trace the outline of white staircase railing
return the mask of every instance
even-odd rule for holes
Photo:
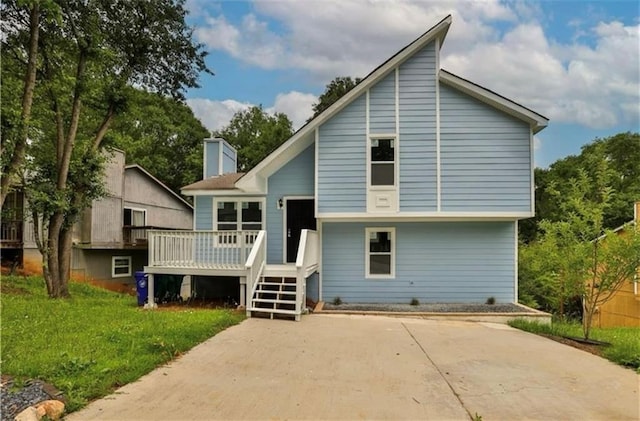
[[[296,320],[299,320],[299,316],[302,312],[303,307],[306,294],[306,278],[317,271],[319,263],[319,240],[318,233],[313,230],[303,229],[301,234],[298,251],[296,259]]]
[[[222,268],[243,268],[260,231],[190,231],[168,230],[149,230],[148,235],[148,245],[149,261],[148,266],[154,267],[193,268],[211,269]]]
[[[258,282],[264,270],[266,263],[266,231],[260,231],[255,239],[253,246],[245,264],[246,272],[247,270],[246,281],[246,289],[247,293],[246,297],[247,303],[246,309],[250,309],[250,303],[255,293]]]

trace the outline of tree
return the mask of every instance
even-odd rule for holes
[[[328,108],[357,85],[363,79],[359,78],[355,78],[355,80],[350,77],[337,77],[330,82],[330,83],[326,85],[324,93],[320,95],[318,102],[314,104],[312,108],[314,112],[313,116],[309,120],[309,121],[314,118]]]
[[[640,237],[637,230],[628,228],[624,235],[615,234],[604,226],[607,211],[611,204],[612,190],[607,184],[609,171],[609,160],[604,159],[592,163],[593,179],[582,169],[578,170],[577,176],[569,180],[569,190],[562,195],[559,209],[564,215],[562,220],[556,221],[543,220],[540,224],[542,234],[536,241],[524,246],[520,255],[522,259],[520,273],[524,291],[530,299],[534,294],[535,287],[547,292],[543,299],[562,319],[566,315],[564,305],[570,297],[580,296],[583,316],[583,331],[585,338],[589,338],[592,319],[597,307],[607,302],[622,285],[632,279],[640,263]],[[550,185],[549,193],[556,198],[561,194]]]
[[[116,117],[110,131],[105,137],[104,145],[112,145],[125,151],[127,163],[136,163],[142,166],[173,190],[178,193],[181,187],[194,182],[202,177],[202,141],[211,134],[194,115],[191,109],[184,103],[174,99],[136,89],[130,97],[127,110]]]
[[[219,131],[214,132],[214,136],[223,138],[238,150],[238,171],[248,171],[288,139],[293,134],[292,123],[284,113],[278,113],[271,115],[267,114],[260,106],[254,106],[244,111],[237,112],[226,127]]]
[[[67,287],[73,225],[80,213],[92,199],[100,195],[100,174],[102,167],[102,142],[116,116],[126,109],[132,86],[181,99],[184,87],[195,87],[199,73],[207,70],[201,46],[193,42],[191,29],[186,26],[183,0],[56,0],[60,13],[58,20],[40,20],[38,87],[42,103],[47,105],[39,119],[41,123],[30,154],[33,164],[27,183],[29,202],[36,222],[42,221],[39,245],[43,258],[43,272],[50,297],[64,297],[69,295]],[[3,51],[19,51],[25,48],[20,41],[29,27],[23,24],[24,5],[14,3],[6,5],[13,13],[5,14],[13,19],[6,24],[16,30],[3,39]]]
[[[606,184],[612,188],[609,204],[603,215],[605,228],[615,228],[632,219],[632,205],[640,195],[640,134],[627,132],[604,138],[595,140],[583,146],[580,154],[566,157],[551,164],[548,169],[535,168],[535,175],[536,196],[535,200],[536,218],[523,221],[519,226],[521,239],[526,243],[535,239],[540,231],[539,224],[540,220],[560,221],[564,216],[560,203],[571,187],[570,180],[577,178],[580,171],[584,171],[589,179],[595,182],[598,175],[595,171],[599,162],[608,161],[608,172],[601,176]],[[591,187],[588,196],[592,197],[598,193]],[[554,190],[561,194],[553,194]]]
[[[2,161],[2,178],[0,182],[0,206],[3,206],[11,186],[16,183],[16,177],[23,164],[29,132],[33,99],[36,80],[38,46],[41,15],[42,11],[57,10],[56,5],[49,1],[32,0],[25,5],[23,9],[28,15],[27,31],[29,36],[24,49],[17,54],[19,59],[26,57],[22,90],[23,90],[20,117],[15,122],[18,129],[14,136],[2,136],[1,149]],[[22,20],[21,9],[13,2],[5,2],[2,8],[2,29],[5,34],[14,30],[7,22]],[[14,13],[12,18],[7,15]]]
[[[585,339],[589,339],[593,318],[598,308],[610,300],[617,291],[626,283],[632,281],[640,266],[640,232],[637,226],[630,224],[621,232],[607,231],[600,237],[590,243],[590,253],[588,275],[583,294],[584,313],[583,318],[583,331]]]

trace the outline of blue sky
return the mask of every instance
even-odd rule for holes
[[[330,80],[337,76],[363,76],[447,15],[452,13],[453,21],[441,53],[441,67],[510,98],[550,118],[551,124],[535,137],[535,164],[544,167],[564,156],[579,153],[581,146],[597,137],[604,137],[625,131],[640,131],[640,7],[638,1],[473,1],[422,1],[366,0],[230,1],[187,0],[188,22],[194,27],[196,39],[210,52],[206,61],[216,76],[202,75],[201,88],[188,91],[188,103],[210,131],[225,126],[235,112],[259,103],[270,112],[285,112],[298,128],[311,114],[311,107]]]

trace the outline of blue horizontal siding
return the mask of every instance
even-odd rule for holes
[[[322,258],[323,300],[330,301],[337,297],[348,303],[409,303],[413,297],[423,302],[442,302],[457,303],[467,302],[484,303],[488,297],[493,297],[499,302],[513,302],[515,294],[515,224],[511,222],[488,222],[359,223],[326,223],[322,224]],[[365,279],[365,228],[375,226],[396,227],[396,279]]]
[[[283,210],[277,208],[278,200],[285,196],[314,196],[314,161],[315,155],[314,144],[306,149],[268,178],[268,191],[266,203],[267,235],[267,262],[274,264],[283,263]]]
[[[361,95],[350,104],[322,125],[319,129],[318,164],[321,171],[318,172],[318,212],[366,212],[366,132],[365,107],[366,95]]]
[[[395,133],[396,129],[395,106],[395,72],[393,71],[370,89],[369,100],[369,130],[371,134]]]
[[[233,173],[237,172],[236,158],[236,154],[233,150],[228,144],[224,143],[223,146],[223,174],[229,173]]]
[[[478,101],[446,85],[440,84],[441,118],[441,205],[443,211],[512,211],[527,212],[531,211],[531,172],[530,129],[528,125]]]
[[[435,44],[431,43],[400,66],[399,73],[399,179],[400,211],[435,211],[437,206],[436,169],[436,57]]]
[[[205,145],[206,151],[205,155],[206,161],[206,169],[205,178],[216,176],[220,174],[219,170],[219,163],[220,145],[218,141],[205,141]]]
[[[213,230],[213,196],[194,196],[195,228],[197,230]]]

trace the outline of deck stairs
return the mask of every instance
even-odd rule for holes
[[[264,271],[257,284],[248,309],[251,313],[251,317],[284,318],[299,320],[300,314],[296,307],[298,297],[304,297],[306,294],[298,294],[296,278],[296,269],[294,265],[266,265]]]

